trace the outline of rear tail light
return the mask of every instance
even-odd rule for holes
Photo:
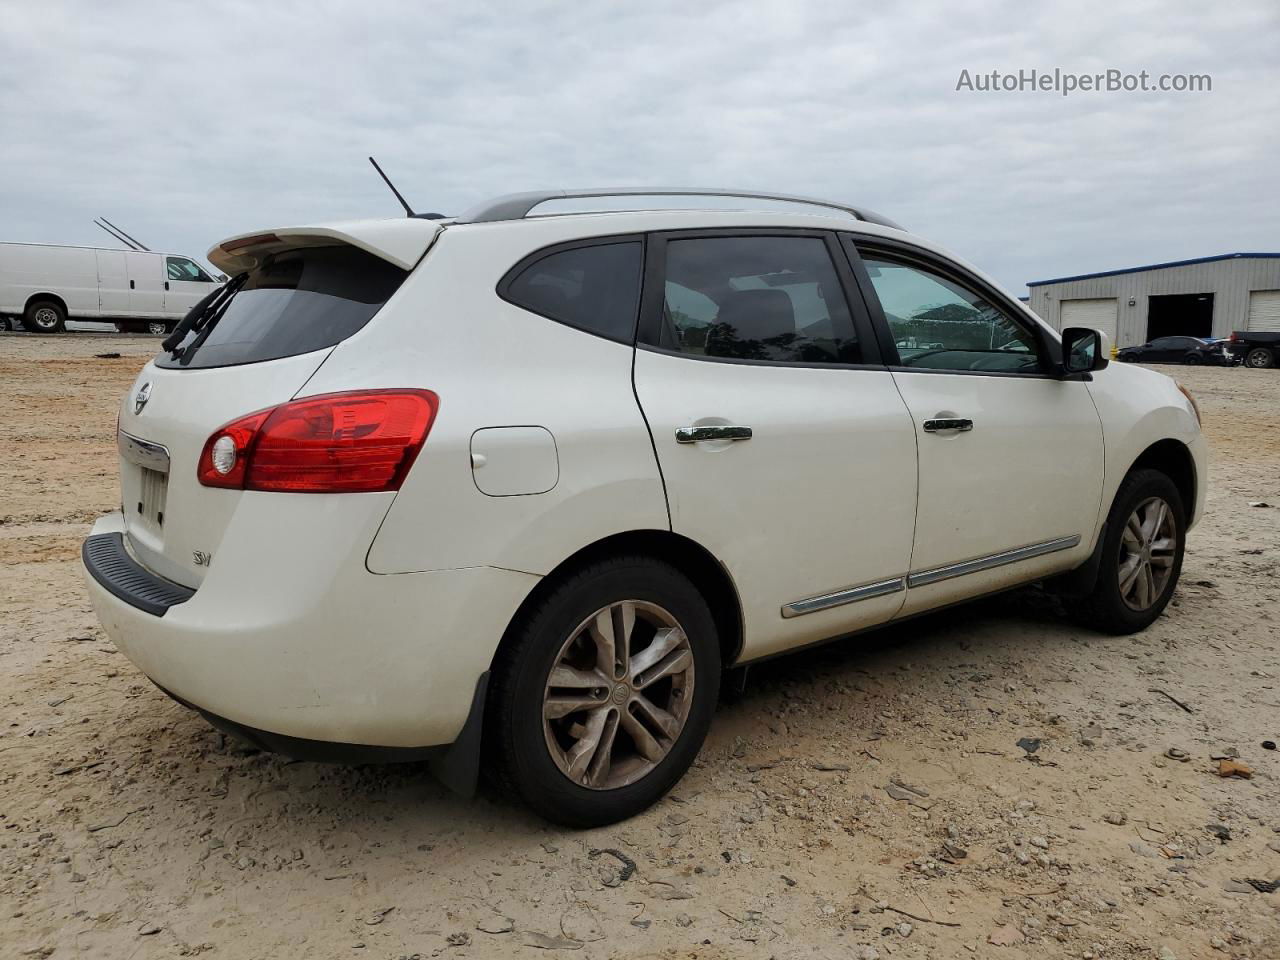
[[[316,493],[397,491],[426,439],[438,408],[438,395],[426,390],[377,390],[322,395],[294,401],[232,421],[208,437],[197,465],[198,482],[207,486],[249,490]]]

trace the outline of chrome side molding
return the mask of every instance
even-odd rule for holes
[[[1077,535],[1042,542],[987,556],[912,573],[908,577],[908,587],[915,588],[1009,564],[1072,548],[1081,543],[1081,537]]]
[[[792,618],[825,609],[899,592],[905,589],[905,580],[902,576],[844,589],[830,593],[784,605],[781,609],[782,618]]]
[[[1042,542],[975,559],[933,568],[909,574],[905,577],[896,577],[852,587],[786,604],[781,609],[781,617],[788,619],[818,611],[919,587],[1076,547],[1081,541],[1081,537],[1076,535]]]
[[[117,443],[120,454],[126,460],[140,467],[161,473],[167,474],[170,469],[170,456],[166,446],[137,438],[119,429],[117,437]]]

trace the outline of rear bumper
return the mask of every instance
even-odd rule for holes
[[[102,580],[102,570],[85,571],[91,603],[108,636],[141,671],[172,696],[264,743],[263,736],[366,747],[424,748],[453,742],[466,723],[476,689],[512,616],[539,578],[532,575],[485,567],[379,576],[364,569],[364,551],[342,549],[345,544],[371,541],[372,531],[344,530],[339,516],[330,515],[305,536],[259,537],[239,551],[230,531],[201,586],[158,616],[125,599]],[[99,519],[90,537],[123,533],[123,518],[118,513]],[[260,530],[272,528],[263,516],[247,519]]]
[[[368,764],[423,761],[431,759],[449,748],[443,746],[425,747],[391,747],[361,744],[341,743],[304,739],[246,726],[215,714],[187,701],[162,687],[157,688],[179,704],[199,714],[215,728],[264,751],[282,754],[297,760],[327,763],[354,764]]]

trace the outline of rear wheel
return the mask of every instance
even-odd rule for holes
[[[1198,365],[1203,363],[1203,357],[1197,353],[1188,353],[1184,359],[1184,363],[1188,365]]]
[[[1085,623],[1107,633],[1123,634],[1141,631],[1158,617],[1168,603],[1179,579],[1184,554],[1186,524],[1184,503],[1176,486],[1164,473],[1146,469],[1133,472],[1121,485],[1108,518],[1096,584],[1091,593],[1072,606],[1072,613]]]
[[[1270,349],[1263,347],[1256,347],[1249,350],[1245,358],[1245,365],[1252,368],[1261,369],[1273,367],[1275,363],[1275,357]]]
[[[55,333],[65,330],[66,314],[62,306],[55,301],[49,300],[38,300],[32,302],[27,308],[24,314],[23,321],[24,327],[29,331],[41,333]]]
[[[153,335],[161,336],[167,334],[168,328],[166,323],[159,321],[152,321],[147,324],[147,332]]]
[[[512,644],[495,665],[489,703],[488,732],[500,781],[546,819],[574,827],[599,826],[634,816],[659,799],[688,769],[706,736],[718,694],[720,659],[716,629],[706,602],[688,579],[669,565],[640,556],[598,562],[568,577],[525,618]]]

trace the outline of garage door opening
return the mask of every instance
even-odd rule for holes
[[[1104,331],[1113,343],[1117,343],[1117,300],[1113,298],[1063,300],[1061,304],[1061,328],[1074,327],[1085,327]]]
[[[1214,295],[1210,293],[1197,294],[1150,296],[1149,301],[1147,342],[1163,337],[1184,336],[1207,338],[1212,335],[1212,324]]]

